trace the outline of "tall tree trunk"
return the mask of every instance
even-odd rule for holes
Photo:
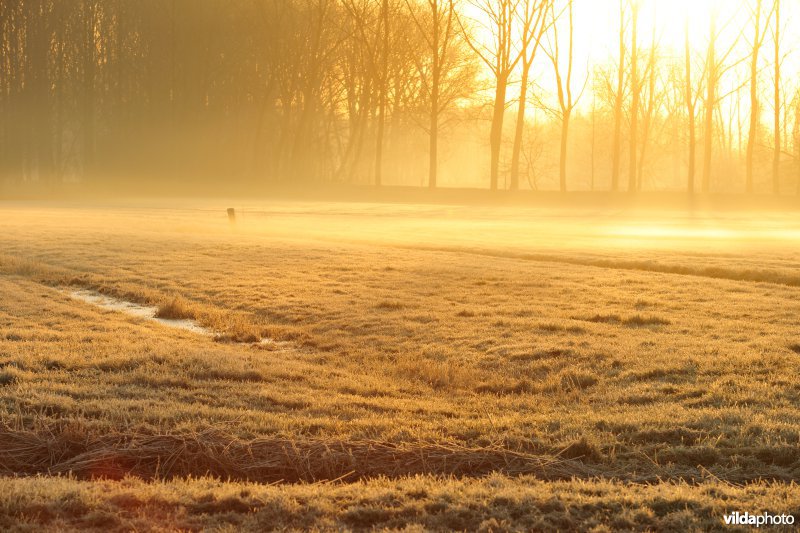
[[[434,68],[434,79],[431,94],[431,107],[430,124],[429,147],[429,175],[428,186],[432,189],[437,187],[438,148],[438,130],[439,100],[438,59]]]
[[[796,191],[797,195],[800,195],[800,97],[799,95],[795,103],[795,116],[793,134],[795,150],[795,158],[797,178],[797,184]]]
[[[642,131],[641,153],[639,158],[637,178],[637,187],[639,191],[643,190],[644,171],[647,151],[648,150],[654,113],[655,113],[656,99],[656,38],[655,27],[653,31],[648,61],[648,70],[647,74],[648,88],[647,102]]]
[[[439,8],[438,3],[434,2],[432,5],[434,21],[432,40],[433,65],[432,68],[432,82],[430,94],[431,99],[430,118],[429,149],[429,177],[428,184],[430,189],[437,188],[438,161],[438,122],[440,110],[439,104],[441,73],[440,40],[441,34]]]
[[[96,7],[93,0],[84,0],[84,39],[83,62],[83,103],[83,170],[86,177],[93,177],[95,162],[95,76],[96,53],[95,20]]]
[[[66,70],[65,53],[66,43],[63,35],[58,35],[58,39],[56,60],[57,64],[55,74],[57,81],[53,84],[55,93],[55,148],[54,157],[55,177],[58,182],[63,182],[64,160],[63,154],[64,134],[64,86],[66,78]]]
[[[520,160],[524,127],[527,91],[528,87],[529,75],[531,65],[529,61],[524,61],[521,80],[519,100],[514,141],[512,153],[512,158],[510,182],[510,190],[515,191],[519,189]]]
[[[560,70],[560,61],[557,33],[556,36],[555,53],[550,56],[555,72],[558,94],[558,98],[562,124],[559,169],[559,188],[562,193],[567,191],[567,175],[566,171],[568,146],[569,124],[572,112],[576,104],[572,92],[572,81],[574,33],[573,0],[568,0],[567,5],[569,24],[568,58],[566,64],[567,72],[565,81],[562,77]]]
[[[696,136],[695,113],[695,102],[692,84],[691,50],[689,36],[689,18],[687,17],[685,24],[685,49],[686,97],[689,137],[689,145],[687,183],[687,190],[689,194],[694,194],[695,190],[696,156]]]
[[[570,122],[571,110],[567,110],[563,115],[562,122],[560,148],[559,175],[560,191],[563,193],[567,191],[567,164],[568,142],[568,138]]]
[[[621,160],[621,138],[622,116],[622,105],[624,82],[624,61],[625,57],[624,38],[624,0],[620,0],[619,56],[619,64],[617,82],[617,91],[615,96],[614,109],[614,115],[615,121],[613,143],[612,178],[612,183],[611,187],[614,192],[619,191],[619,184]]]
[[[253,172],[256,176],[260,176],[263,170],[263,154],[264,146],[263,139],[265,118],[272,99],[272,91],[271,84],[268,84],[263,93],[257,114],[252,149],[252,164]],[[172,113],[173,118],[170,123],[174,125],[174,113]],[[174,109],[174,105],[171,104],[171,109]]]
[[[507,74],[502,74],[497,77],[497,84],[495,94],[494,109],[490,137],[491,160],[490,175],[490,189],[494,191],[498,190],[500,158],[501,146],[507,84]]]
[[[800,195],[800,135],[796,135],[795,139],[796,148],[796,152],[797,174],[797,195]]]
[[[753,192],[753,175],[754,153],[757,133],[757,129],[759,113],[759,104],[757,90],[757,73],[759,52],[761,40],[761,22],[762,0],[757,0],[756,5],[755,31],[750,66],[750,118],[746,156],[746,192],[749,194]]]
[[[51,37],[47,23],[49,6],[45,0],[33,0],[30,4],[32,17],[27,23],[25,30],[25,41],[28,63],[23,86],[27,108],[32,114],[27,129],[26,163],[31,177],[35,175],[42,182],[49,184],[53,177],[53,149],[51,89],[52,80],[50,79],[48,66]]]
[[[772,169],[773,187],[773,194],[780,195],[780,165],[781,143],[781,132],[780,113],[781,109],[780,100],[781,96],[780,87],[780,0],[775,0],[775,25],[774,60],[775,64],[774,79],[774,148]]]
[[[638,45],[637,40],[638,18],[638,4],[632,3],[632,29],[631,52],[631,80],[632,100],[630,114],[631,125],[630,130],[629,171],[629,192],[636,192],[638,133],[638,123],[640,92],[640,86],[638,76]]]
[[[546,27],[545,20],[550,1],[542,0],[525,0],[521,7],[524,14],[522,22],[522,49],[521,53],[522,69],[520,84],[520,93],[519,97],[511,166],[510,190],[519,190],[520,163],[524,132],[525,118],[528,87],[531,67],[535,58],[544,31]]]
[[[389,9],[388,0],[383,0],[382,9],[382,36],[381,65],[380,95],[376,141],[375,166],[375,186],[382,186],[383,147],[384,145],[385,118],[387,103],[388,69],[389,47]]]
[[[590,180],[590,190],[595,191],[595,181],[596,137],[596,94],[593,94],[591,128],[591,144],[590,159],[591,163]]]
[[[712,14],[711,23],[710,39],[707,60],[707,90],[705,106],[704,133],[703,171],[702,190],[703,193],[709,193],[710,187],[713,140],[713,115],[716,104],[716,94],[717,72],[715,43],[716,37],[716,20]]]

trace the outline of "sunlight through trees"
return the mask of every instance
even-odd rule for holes
[[[800,60],[795,25],[800,6],[779,0],[699,1],[603,0],[248,0],[232,4],[221,0],[107,1],[17,0],[0,2],[0,177],[9,186],[79,183],[110,187],[120,184],[225,184],[306,187],[326,183],[553,190],[735,192],[789,194],[800,193]]]

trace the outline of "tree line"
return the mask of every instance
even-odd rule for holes
[[[3,0],[0,4],[0,175],[6,182],[58,184],[75,181],[102,184],[165,179],[183,187],[198,183],[287,183],[306,187],[320,182],[438,186],[468,184],[498,189],[726,191],[800,193],[800,99],[795,72],[781,71],[790,49],[782,47],[787,25],[780,0],[747,0],[732,11],[748,22],[733,30],[733,14],[722,12],[710,17],[703,50],[690,42],[690,13],[686,17],[683,51],[664,47],[655,24],[642,31],[642,10],[668,8],[639,0],[609,0],[619,22],[614,54],[605,61],[586,64],[576,54],[576,20],[587,1],[561,0],[96,0]]]

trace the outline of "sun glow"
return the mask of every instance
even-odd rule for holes
[[[712,29],[716,36],[714,43],[719,57],[725,56],[725,65],[735,65],[720,78],[720,94],[729,95],[747,79],[749,66],[747,58],[751,52],[753,15],[757,0],[573,0],[574,25],[573,46],[573,92],[579,92],[584,84],[589,84],[595,69],[614,69],[619,62],[620,30],[620,5],[624,6],[623,24],[626,55],[631,49],[631,5],[638,5],[637,41],[640,60],[645,61],[649,50],[654,47],[661,65],[673,64],[683,76],[688,41],[694,84],[704,72]],[[784,72],[799,72],[800,68],[800,34],[795,23],[800,19],[800,2],[783,2],[781,6],[781,64]],[[761,0],[762,22],[766,32],[760,55],[760,70],[765,88],[769,90],[769,70],[774,63],[773,54],[774,39],[772,1]],[[554,100],[556,94],[553,67],[545,53],[539,52],[533,68],[542,101]],[[476,6],[488,0],[465,0],[464,14],[473,20],[477,38],[491,48],[492,37],[491,24]],[[749,111],[746,88],[719,103],[730,115],[734,107],[745,117]],[[559,39],[563,51],[568,43],[567,23],[560,21]],[[592,107],[591,98],[581,98],[576,108],[585,111]],[[556,0],[555,13],[562,12],[568,0]],[[519,88],[512,83],[509,88],[509,96],[516,99]],[[547,36],[541,44],[543,48],[552,47],[552,41]],[[562,52],[562,72],[566,72],[566,54]],[[773,111],[765,106],[763,110],[765,118]]]
[[[716,22],[720,50],[728,48],[744,29],[743,38],[739,44],[743,48],[747,48],[749,36],[747,29],[753,3],[746,0],[672,0],[668,2],[657,0],[638,0],[639,10],[638,42],[640,47],[647,48],[654,42],[663,54],[673,54],[683,58],[688,23],[688,41],[693,54],[703,55],[707,49],[712,19]],[[575,37],[576,55],[585,55],[594,62],[617,56],[620,25],[619,4],[618,0],[575,0]],[[791,23],[799,13],[798,5],[791,2],[782,2],[785,49],[792,49],[798,42],[798,35],[792,29]],[[762,18],[770,14],[770,1],[762,3]],[[768,34],[766,43],[770,40],[772,34]]]

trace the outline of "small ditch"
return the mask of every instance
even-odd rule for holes
[[[209,330],[198,325],[194,320],[188,319],[168,319],[156,317],[158,307],[146,306],[126,301],[116,298],[101,294],[95,291],[82,289],[73,291],[68,294],[73,298],[94,305],[101,308],[125,313],[129,315],[154,321],[163,325],[174,328],[186,330],[198,334],[210,336],[215,334]]]
[[[153,306],[147,306],[139,304],[102,294],[96,291],[85,289],[78,290],[62,290],[72,298],[104,309],[126,313],[131,316],[153,321],[168,327],[185,330],[200,335],[214,337],[216,341],[220,334],[202,326],[192,319],[171,319],[156,317],[158,308]],[[284,348],[292,343],[285,341],[277,341],[271,338],[263,338],[256,342],[237,342],[233,344],[253,346],[260,346],[272,350]]]

